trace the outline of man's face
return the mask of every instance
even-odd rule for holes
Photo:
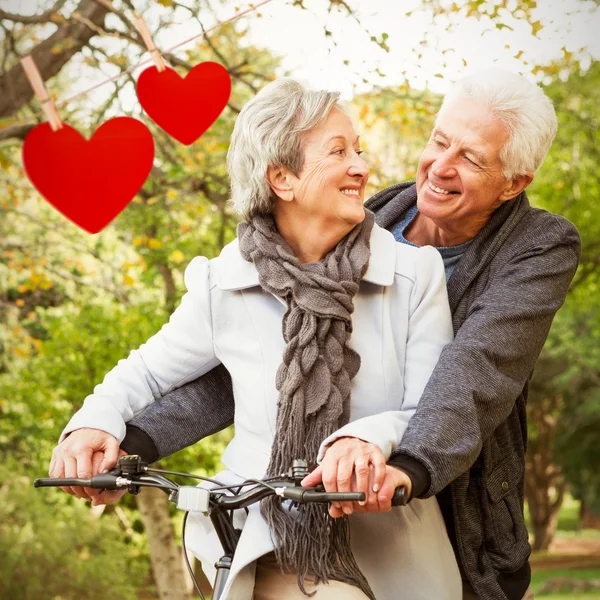
[[[500,160],[500,152],[508,137],[506,129],[486,108],[471,100],[461,99],[449,104],[439,116],[437,124],[420,158],[417,177],[418,210],[425,216],[429,218],[441,229],[447,228],[474,235],[485,225],[491,215],[502,203],[515,196],[513,183],[502,175],[503,166]]]

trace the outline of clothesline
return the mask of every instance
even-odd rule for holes
[[[256,4],[252,4],[246,9],[238,13],[232,17],[215,25],[207,30],[193,36],[165,50],[161,50],[161,53],[169,53],[178,48],[213,31],[226,24],[232,22],[249,13],[273,1],[274,0],[264,0]],[[94,90],[123,76],[130,73],[140,67],[153,62],[152,57],[139,62],[113,76],[91,86],[71,96],[64,100],[55,102],[56,107],[65,105],[79,97],[87,94]]]

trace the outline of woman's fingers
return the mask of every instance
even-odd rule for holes
[[[354,460],[354,470],[356,481],[356,491],[365,493],[365,498],[369,492],[369,482],[371,471],[369,460],[365,460],[364,456],[360,456]],[[366,505],[366,500],[358,503],[362,506]]]
[[[383,454],[377,447],[377,451],[372,452],[370,459],[370,462],[373,468],[372,472],[373,478],[371,488],[373,492],[377,493],[383,484],[386,476],[387,463]]]

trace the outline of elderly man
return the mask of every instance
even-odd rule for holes
[[[439,250],[445,265],[455,338],[444,350],[401,443],[387,460],[394,467],[381,486],[371,478],[368,506],[332,507],[334,517],[355,510],[389,510],[390,489],[402,483],[411,488],[411,498],[437,496],[462,573],[465,599],[514,600],[530,597],[529,543],[523,513],[527,386],[555,313],[562,304],[578,263],[581,242],[575,228],[561,217],[531,207],[524,192],[544,158],[556,132],[556,118],[553,107],[540,88],[521,77],[495,69],[460,80],[445,97],[430,139],[420,159],[416,183],[397,184],[375,195],[366,205],[376,213],[377,222],[392,231],[399,242],[418,246],[433,245]],[[203,377],[161,398],[130,422],[123,449],[142,453],[150,461],[169,454],[234,422],[231,380],[223,367],[218,367]],[[367,489],[365,472],[373,472],[385,459],[378,448],[352,436],[351,430],[328,448],[321,466],[305,482],[314,485],[321,477],[328,489]],[[63,461],[77,459],[80,476],[114,464],[119,449],[117,440],[98,430],[78,430],[56,448],[50,472],[58,477]],[[72,492],[100,503],[114,499],[114,493],[86,490]],[[212,422],[204,421],[203,414],[213,414]]]

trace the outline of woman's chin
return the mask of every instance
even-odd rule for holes
[[[365,212],[364,207],[361,203],[361,205],[352,210],[348,211],[344,216],[344,220],[348,223],[354,225],[361,223],[365,218]]]

